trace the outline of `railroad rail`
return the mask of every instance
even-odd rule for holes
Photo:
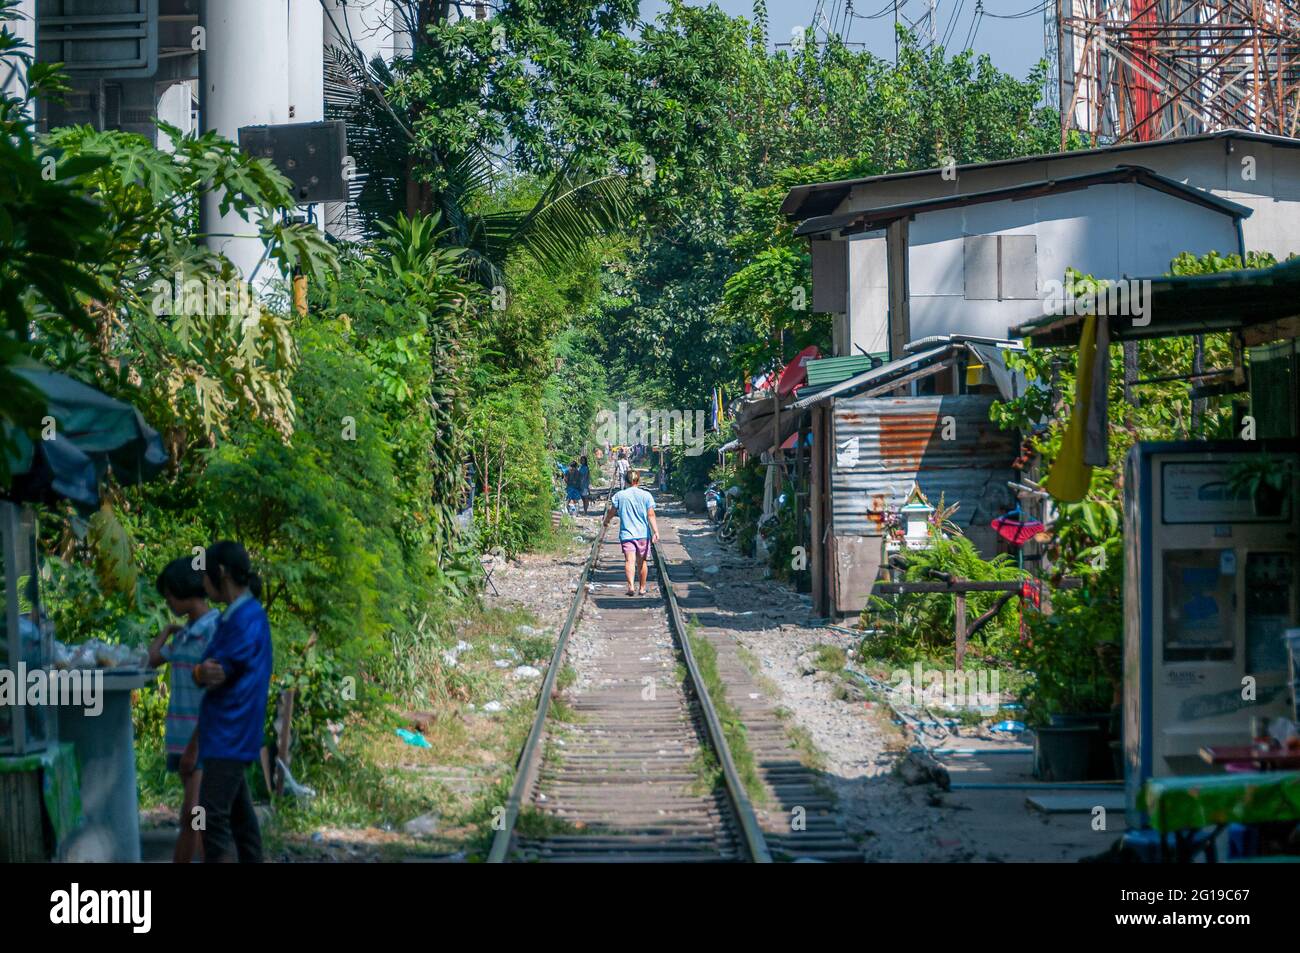
[[[515,779],[486,860],[494,864],[511,860],[555,862],[772,862],[771,852],[735,766],[720,719],[702,678],[662,552],[654,548],[656,596],[629,597],[624,593],[623,564],[616,540],[607,540],[603,527],[589,553],[539,693],[536,714],[518,762]],[[553,717],[552,699],[574,635],[581,624],[584,650],[582,681],[566,701],[576,717],[561,724]],[[705,786],[712,762],[721,783]],[[526,807],[530,809],[525,831],[518,824]]]

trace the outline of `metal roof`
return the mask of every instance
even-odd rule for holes
[[[988,556],[997,550],[996,536],[988,524],[1014,503],[1005,483],[1015,475],[1012,466],[1020,445],[1016,432],[1000,430],[989,418],[989,410],[996,398],[990,395],[945,395],[926,397],[855,397],[837,401],[833,409],[835,446],[830,469],[832,522],[836,535],[880,534],[884,509],[899,507],[916,484],[932,503],[960,504],[953,518],[977,547]],[[952,426],[951,439],[944,439],[945,417]]]
[[[884,364],[802,398],[788,405],[787,409],[798,410],[838,397],[851,395],[868,388],[872,384],[885,382],[891,378],[932,363],[948,354],[954,348],[953,344],[946,344]]]
[[[928,348],[862,372],[838,383],[816,388],[785,407],[783,411],[798,411],[833,399],[854,396],[875,386],[887,385],[889,381],[945,359],[957,351],[969,350],[974,357],[990,366],[996,384],[1006,397],[1015,396],[1024,390],[1024,379],[1022,373],[1009,371],[1001,351],[1022,351],[1023,347],[1016,342],[955,334],[950,336],[935,336],[907,345],[908,350],[919,344],[929,344]]]
[[[834,232],[852,233],[874,230],[889,222],[929,212],[999,201],[1024,199],[1085,189],[1098,185],[1128,183],[1135,183],[1229,215],[1237,219],[1249,217],[1253,209],[1177,181],[1140,166],[1123,165],[1113,169],[1018,184],[991,190],[925,199],[851,212],[810,218],[796,228],[795,236],[819,235]]]
[[[1293,259],[1265,269],[1246,269],[1196,276],[1161,276],[1131,281],[1151,281],[1150,295],[1144,306],[1150,322],[1140,326],[1127,318],[1110,321],[1111,340],[1132,340],[1254,328],[1246,343],[1253,344],[1295,336],[1297,328],[1277,328],[1274,323],[1300,318],[1300,259]],[[1011,336],[1028,339],[1033,346],[1071,346],[1078,343],[1085,316],[1046,314],[1010,329]]]
[[[1205,141],[1239,139],[1293,148],[1300,147],[1300,139],[1238,129],[1228,129],[1215,132],[1148,142],[1116,144],[1088,149],[1049,153],[984,162],[964,164],[956,167],[959,172],[1013,166],[1045,161],[1058,161],[1104,154],[1120,154],[1140,150],[1179,147]],[[800,220],[833,212],[854,187],[941,174],[942,168],[923,169],[820,183],[810,183],[793,187],[782,202],[781,213],[791,220]]]
[[[878,361],[870,354],[855,354],[836,357],[829,357],[809,362],[807,366],[807,387],[816,388],[833,385],[854,375],[881,365],[889,359],[884,354]]]

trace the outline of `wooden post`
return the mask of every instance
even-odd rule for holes
[[[966,650],[967,634],[966,601],[966,595],[964,591],[959,591],[954,594],[955,608],[955,667],[958,671],[962,670]]]
[[[1124,374],[1124,399],[1132,407],[1140,407],[1140,399],[1134,386],[1139,377],[1139,360],[1138,343],[1134,341],[1124,341],[1123,346]]]
[[[294,310],[299,317],[305,317],[308,311],[307,278],[300,269],[295,268],[292,277],[292,290]]]
[[[281,762],[287,770],[290,763],[291,727],[296,691],[292,689],[280,694],[276,722],[277,748],[277,762],[274,766],[272,773],[275,780],[274,792],[276,796],[283,796],[285,783],[284,771],[280,766]]]
[[[811,511],[810,544],[810,560],[811,592],[815,614],[822,617],[830,615],[826,595],[826,567],[824,547],[824,498],[826,427],[824,421],[826,410],[820,406],[814,405],[812,412],[813,445],[811,449],[809,498]]]

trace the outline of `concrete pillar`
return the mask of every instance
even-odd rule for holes
[[[324,31],[324,41],[327,46],[345,47],[355,44],[361,51],[368,63],[378,56],[390,60],[393,48],[392,27],[392,13],[388,0],[325,0]]]
[[[322,13],[323,29],[323,46],[347,50],[355,44],[368,64],[377,56],[389,62],[392,58],[394,42],[392,26],[394,14],[389,0],[325,0]],[[342,202],[325,203],[323,216],[325,229],[331,236],[346,241],[358,241],[362,236],[355,223],[347,221],[348,205]]]
[[[316,122],[324,120],[324,49],[321,41],[324,16],[319,0],[288,0],[288,103],[291,123]],[[323,203],[311,206],[312,219],[323,228]]]
[[[324,85],[322,33],[323,29],[323,12],[318,0],[288,0],[288,100],[291,122],[313,122],[324,120]]]
[[[391,23],[391,34],[390,49],[388,57],[390,61],[398,57],[410,57],[414,47],[414,38],[410,29],[412,25],[408,22],[408,18],[399,10],[397,4],[392,4],[390,9]]]
[[[240,126],[289,123],[289,0],[211,0],[204,4],[206,48],[201,57],[203,131],[214,130],[229,140],[237,141]],[[220,195],[208,194],[203,203],[204,227],[209,248],[224,254],[250,279],[264,251],[255,225],[233,211],[223,217],[218,210]],[[276,274],[271,266],[263,265],[256,278],[259,286]]]
[[[21,0],[16,8],[17,20],[5,21],[4,26],[11,33],[26,43],[28,48],[25,52],[34,57],[36,40],[36,0]],[[20,98],[25,97],[26,69],[23,64],[10,58],[0,69],[0,91],[7,95],[12,95]]]
[[[192,106],[193,90],[190,81],[183,81],[167,87],[159,98],[156,109],[157,118],[176,127],[185,135],[193,132],[193,123]],[[164,133],[158,132],[158,148],[168,152],[173,152],[173,143]]]

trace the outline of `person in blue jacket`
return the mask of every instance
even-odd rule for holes
[[[223,540],[206,548],[204,584],[211,601],[227,604],[203,659],[193,670],[195,682],[204,688],[198,723],[198,756],[203,772],[199,798],[205,823],[203,838],[205,862],[261,862],[261,835],[245,773],[249,765],[260,760],[272,666],[272,644],[268,618],[260,603],[261,583],[242,544]]]

